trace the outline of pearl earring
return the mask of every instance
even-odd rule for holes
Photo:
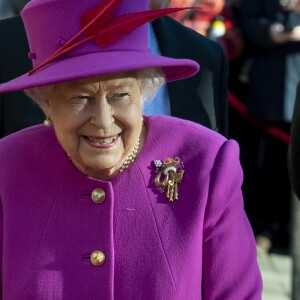
[[[47,127],[50,127],[51,125],[51,120],[48,116],[44,121],[44,125]]]

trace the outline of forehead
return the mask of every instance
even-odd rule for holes
[[[134,87],[138,81],[138,77],[137,72],[133,71],[131,72],[127,72],[93,77],[77,80],[60,83],[55,85],[55,91],[68,90],[78,89],[85,88],[97,88],[101,85],[108,87],[114,87],[123,86]]]

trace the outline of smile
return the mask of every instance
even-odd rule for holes
[[[115,142],[118,137],[119,136],[113,136],[115,137],[105,138],[95,138],[87,137],[89,141],[93,143],[104,144],[111,144]]]
[[[106,148],[115,145],[119,137],[119,135],[113,135],[115,136],[105,137],[88,136],[84,136],[84,138],[87,142],[90,145],[94,147],[101,148]]]

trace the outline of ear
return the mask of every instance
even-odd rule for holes
[[[51,118],[51,114],[52,110],[51,101],[48,99],[44,99],[40,101],[39,100],[39,104],[41,108],[45,115],[46,116],[50,118]]]
[[[31,90],[34,93],[31,98],[35,100],[42,110],[46,116],[47,117],[51,117],[52,109],[52,103],[51,99],[53,92],[54,94],[55,85],[49,85],[47,86],[39,87]]]

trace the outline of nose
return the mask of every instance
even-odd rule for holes
[[[114,122],[113,111],[112,107],[111,106],[106,100],[107,99],[97,99],[91,109],[92,110],[92,114],[90,122],[99,129],[109,129],[113,123]]]

